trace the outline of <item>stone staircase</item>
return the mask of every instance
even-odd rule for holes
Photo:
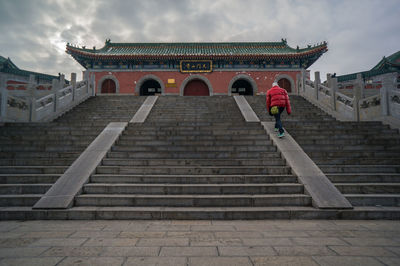
[[[52,123],[8,124],[0,127],[0,207],[32,207],[40,198],[97,136],[110,121],[129,121],[145,99],[144,97],[120,96],[113,97],[92,97]]]
[[[304,194],[304,187],[298,181],[274,147],[260,124],[245,122],[233,98],[225,96],[195,97],[168,96],[159,98],[144,124],[130,124],[91,178],[90,182],[84,186],[83,193],[75,198],[75,210],[97,210],[96,218],[156,218],[185,219],[208,218],[212,219],[231,218],[241,219],[281,217],[289,218],[290,212],[299,208],[311,209],[311,198]],[[273,211],[278,209],[281,214]]]
[[[345,122],[337,121],[299,96],[291,95],[291,100],[293,112],[292,116],[283,115],[283,123],[285,128],[334,184],[357,209],[371,209],[375,206],[385,210],[397,210],[400,205],[400,136],[398,131],[380,122]],[[263,122],[273,120],[265,111],[265,96],[247,97],[250,104]]]

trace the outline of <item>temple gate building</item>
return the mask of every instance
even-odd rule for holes
[[[275,80],[290,93],[296,93],[301,70],[309,68],[327,49],[327,42],[305,48],[293,48],[288,45],[286,40],[282,38],[282,42],[243,42],[209,43],[113,43],[107,39],[102,49],[88,49],[84,47],[80,48],[67,44],[66,51],[86,69],[90,75],[94,75],[97,94],[110,93],[144,95],[197,95],[201,96],[214,95],[230,95],[234,94],[247,95],[265,94]]]

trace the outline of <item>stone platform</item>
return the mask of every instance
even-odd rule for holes
[[[192,221],[188,220],[150,221],[137,220],[133,221],[38,221],[0,221],[0,265],[163,265],[183,266],[188,265],[225,266],[242,265],[339,265],[343,266],[350,265],[400,265],[400,221],[370,221],[322,220],[306,221],[296,220],[234,221],[214,221],[210,220]]]

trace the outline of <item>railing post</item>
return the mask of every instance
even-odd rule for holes
[[[70,84],[72,87],[72,101],[75,101],[76,85],[76,73],[71,73],[71,84]]]
[[[336,110],[336,95],[338,88],[337,81],[337,77],[333,78],[329,77],[330,81],[329,82],[331,86],[330,86],[332,94],[331,98],[331,102],[333,110]]]
[[[358,73],[356,77],[356,83],[353,89],[354,100],[353,101],[354,115],[354,119],[355,121],[359,121],[359,102],[362,96],[362,86],[364,86],[364,82],[363,84],[361,73]]]
[[[331,83],[332,77],[331,73],[327,73],[327,80],[326,78],[327,83],[326,86],[330,88],[331,87]]]
[[[396,84],[397,76],[397,72],[396,74],[390,73],[383,75],[381,82],[382,82],[382,86],[380,90],[382,116],[389,116],[390,114],[390,108],[389,103],[390,105],[389,98],[389,91],[397,87]]]
[[[4,122],[6,121],[8,102],[8,92],[7,87],[6,80],[5,76],[0,74],[0,91],[1,95],[0,110],[0,122]]]
[[[315,99],[319,100],[318,99],[318,95],[320,80],[320,72],[318,71],[316,71],[315,74],[314,86],[315,90]]]
[[[58,91],[59,81],[57,79],[53,79],[52,82],[52,94],[54,94],[54,108],[53,110],[55,114],[57,112],[58,102],[57,104],[58,100]]]
[[[65,75],[63,74],[60,75],[59,89],[61,89],[65,87]]]
[[[30,105],[29,118],[29,122],[35,122],[36,116],[36,87],[35,76],[31,74],[29,77],[29,81],[27,87],[27,94],[29,98]]]

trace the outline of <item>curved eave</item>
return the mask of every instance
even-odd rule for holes
[[[99,52],[88,51],[73,47],[67,46],[67,53],[71,54],[74,58],[78,58],[96,60],[149,60],[160,59],[164,60],[173,59],[192,59],[190,58],[200,59],[262,59],[266,60],[271,59],[305,59],[317,55],[318,57],[324,53],[328,50],[326,45],[316,47],[310,50],[294,53],[280,53],[273,54],[269,53],[261,54],[263,53],[255,54],[206,54],[208,55],[200,54],[160,54],[156,55],[152,54],[142,54],[138,55],[132,54],[103,54],[100,49]]]

